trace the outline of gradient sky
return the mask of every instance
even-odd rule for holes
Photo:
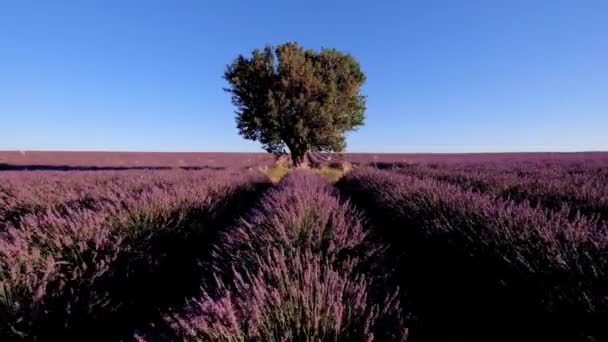
[[[259,151],[259,144],[243,140],[237,133],[229,95],[221,90],[226,84],[221,76],[226,65],[237,56],[268,44],[297,41],[307,48],[334,47],[355,55],[369,78],[363,89],[368,97],[366,125],[348,136],[348,151],[401,152],[540,151],[608,150],[608,0],[488,1],[212,1],[56,0],[50,1],[0,0],[0,149],[53,150]]]

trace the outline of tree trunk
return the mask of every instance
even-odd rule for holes
[[[289,152],[291,152],[291,156],[294,168],[301,168],[303,165],[305,160],[306,152],[293,151],[293,150]]]

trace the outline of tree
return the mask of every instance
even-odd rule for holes
[[[346,146],[345,133],[363,125],[365,108],[365,97],[361,92],[361,87],[366,78],[359,64],[351,55],[343,53],[335,49],[322,49],[318,51],[303,48],[296,43],[289,42],[275,47],[268,45],[263,50],[255,49],[250,58],[239,55],[226,69],[224,75],[230,86],[226,91],[232,94],[232,102],[236,107],[236,121],[239,132],[244,138],[260,142],[266,151],[278,155],[285,154],[285,147],[289,150],[294,166],[301,166],[308,151],[319,152],[341,152]]]

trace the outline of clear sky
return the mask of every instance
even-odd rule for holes
[[[219,1],[52,0],[0,0],[0,149],[194,151],[259,151],[259,144],[243,140],[237,133],[229,95],[221,90],[226,85],[221,76],[226,65],[237,56],[268,44],[297,41],[307,48],[334,47],[355,55],[369,78],[363,89],[368,97],[366,125],[348,136],[348,151],[401,152],[534,151],[608,150],[608,1],[603,0],[389,1]]]

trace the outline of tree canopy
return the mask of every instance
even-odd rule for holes
[[[225,69],[224,77],[231,87],[224,89],[232,94],[232,101],[236,108],[236,121],[239,132],[244,138],[260,142],[266,151],[276,154],[284,154],[286,147],[291,154],[294,165],[299,166],[303,161],[307,152],[341,152],[346,146],[345,132],[355,129],[364,124],[365,108],[365,97],[361,92],[361,87],[365,80],[365,76],[355,58],[350,55],[334,49],[322,49],[318,51],[303,48],[296,43],[290,42],[275,47],[267,46],[263,49],[255,49],[249,57],[240,55]]]

